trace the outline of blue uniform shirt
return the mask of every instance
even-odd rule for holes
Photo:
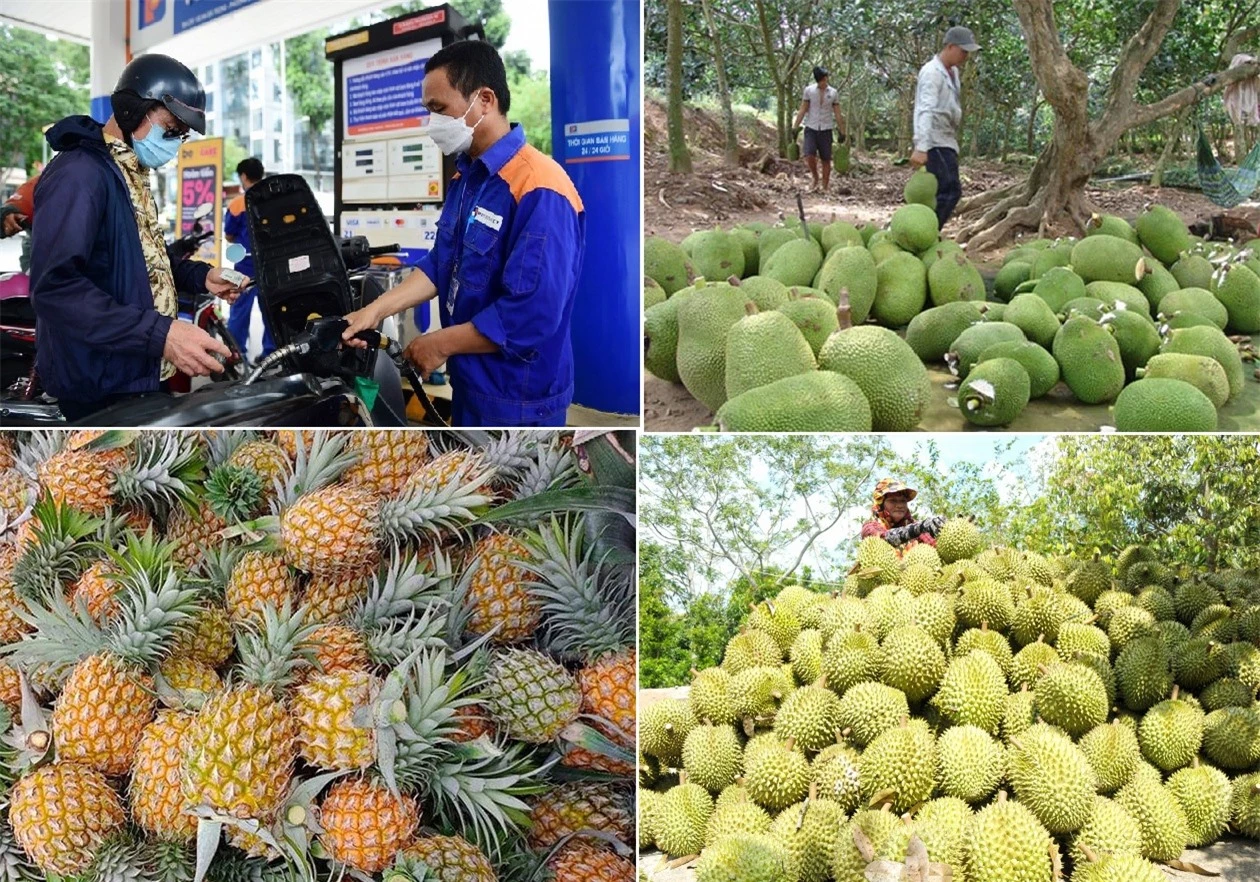
[[[245,208],[245,198],[243,193],[232,199],[225,211],[223,233],[234,237],[234,242],[243,246],[246,251],[246,256],[234,264],[234,268],[252,279],[255,278],[252,250]]]
[[[573,396],[573,357],[570,336],[570,321],[584,250],[585,211],[575,187],[560,165],[526,143],[524,130],[514,123],[509,132],[476,159],[461,153],[438,225],[434,248],[416,265],[436,286],[443,327],[470,322],[500,349],[498,353],[454,355],[449,361],[456,424],[488,426],[561,425]]]

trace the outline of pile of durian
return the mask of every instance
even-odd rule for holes
[[[876,537],[862,539],[853,571],[837,593],[821,593],[793,584],[754,607],[717,666],[693,673],[687,700],[663,700],[640,711],[640,849],[655,847],[683,864],[694,859],[697,882],[864,882],[869,878],[948,879],[969,882],[1162,882],[1159,863],[1183,860],[1183,852],[1234,834],[1260,840],[1260,571],[1191,572],[1164,564],[1152,549],[1134,544],[1115,556],[1049,557],[1034,552],[990,546],[971,520],[948,520],[936,543],[898,550]]]

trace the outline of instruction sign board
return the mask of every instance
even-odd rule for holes
[[[422,84],[426,62],[441,49],[441,38],[435,38],[402,48],[384,51],[344,61],[343,80],[344,134],[347,139],[387,133],[391,135],[415,133],[427,124],[429,114],[421,102]]]
[[[174,0],[174,32],[178,34],[258,2],[258,0]]]
[[[567,123],[564,128],[564,164],[606,161],[630,160],[629,118]]]
[[[223,138],[208,138],[182,144],[178,155],[177,178],[179,185],[179,237],[190,234],[197,219],[197,213],[207,205],[211,206],[210,212],[200,220],[201,230],[213,229],[215,235],[201,244],[192,258],[217,265],[221,248],[223,207],[222,202],[222,184]]]

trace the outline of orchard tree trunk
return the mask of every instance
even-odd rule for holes
[[[1187,108],[1181,111],[1177,118],[1172,134],[1166,141],[1160,157],[1152,174],[1151,186],[1157,188],[1162,186],[1162,178],[1166,167],[1179,146],[1186,123],[1191,109]]]
[[[720,34],[715,25],[710,0],[702,0],[701,5],[710,38],[721,107],[723,116],[725,140],[724,157],[727,165],[739,166],[739,149],[728,81],[726,74],[725,53]]]
[[[1042,100],[1039,92],[1034,98],[1029,115],[1029,121],[1026,134],[1026,153],[1032,155],[1035,150],[1035,143],[1036,125],[1039,111],[1042,104]]]
[[[682,0],[667,0],[667,55],[669,90],[668,99],[668,116],[669,170],[676,173],[692,173],[692,163],[684,132],[682,84]]]
[[[1017,228],[1033,229],[1043,236],[1053,233],[1081,234],[1092,209],[1084,193],[1090,176],[1129,130],[1171,115],[1238,80],[1260,74],[1260,62],[1216,73],[1150,104],[1140,104],[1134,99],[1138,80],[1164,40],[1182,0],[1158,0],[1144,24],[1125,45],[1109,82],[1105,104],[1095,120],[1090,118],[1088,106],[1089,76],[1071,62],[1061,41],[1055,20],[1052,0],[1013,0],[1026,40],[1035,79],[1055,114],[1052,142],[1040,156],[1028,180],[1004,189],[980,194],[961,202],[958,209],[962,225],[957,241],[969,243],[974,252],[1001,242]]]

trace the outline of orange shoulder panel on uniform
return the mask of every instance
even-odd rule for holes
[[[233,198],[228,205],[228,211],[234,216],[242,214],[245,209],[245,198],[243,193]]]
[[[527,144],[501,167],[499,174],[508,184],[518,205],[526,194],[536,189],[549,189],[568,199],[576,212],[580,213],[584,210],[582,201],[573,183],[560,164],[532,146]]]

